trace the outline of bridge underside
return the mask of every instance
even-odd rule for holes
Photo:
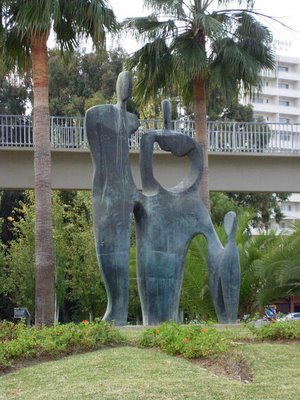
[[[209,176],[210,190],[214,191],[253,192],[300,192],[300,157],[296,155],[218,153],[209,153]],[[92,185],[92,164],[90,154],[87,150],[52,150],[52,189],[78,189],[90,190]],[[33,149],[1,148],[0,153],[0,189],[29,189],[34,187]],[[188,160],[175,157],[166,153],[154,153],[153,160],[155,177],[166,187],[171,187],[177,184],[187,173],[189,166]],[[139,174],[139,152],[130,154],[133,174],[137,187],[142,188]]]

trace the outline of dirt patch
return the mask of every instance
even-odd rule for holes
[[[225,376],[225,377],[243,382],[244,383],[251,383],[253,380],[253,374],[251,369],[244,355],[239,352],[235,350],[220,356],[208,358],[190,359],[191,362],[200,366],[208,369],[217,375]]]

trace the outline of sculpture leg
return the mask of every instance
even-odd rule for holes
[[[234,212],[230,212],[225,215],[224,221],[224,225],[227,236],[227,243],[225,248],[220,271],[220,274],[222,286],[222,290],[226,312],[227,323],[235,323],[237,319],[239,302],[240,284],[240,266],[238,249],[235,241],[236,231],[236,216]]]
[[[148,252],[146,256],[139,260],[142,265],[142,268],[138,266],[138,285],[141,302],[143,317],[143,325],[155,325],[172,320],[178,323],[178,312],[183,271],[184,267],[184,259],[180,260],[175,255],[164,253]]]
[[[123,325],[127,323],[128,303],[129,280],[130,234],[130,222],[131,220],[129,210],[128,217],[122,219],[122,215],[116,212],[110,214],[108,220],[103,223],[98,222],[98,227],[96,231],[96,237],[97,251],[100,269],[105,285],[107,293],[108,301],[106,312],[103,319],[110,322],[114,322],[117,325]]]
[[[237,318],[239,301],[240,281],[240,271],[239,256],[235,240],[236,228],[236,216],[232,211],[226,214],[224,221],[224,225],[227,236],[227,243],[224,249],[218,240],[215,232],[212,226],[208,238],[208,252],[209,274],[209,278],[211,293],[215,308],[218,320],[221,323],[235,323]]]
[[[144,206],[135,207],[137,246],[137,272],[138,286],[143,316],[143,321],[144,325],[154,325],[171,320],[178,322],[178,312],[180,296],[180,292],[185,263],[184,263],[187,244],[189,235],[184,235],[184,219],[177,218],[178,212],[177,213],[176,201],[173,201],[172,215],[169,211],[168,207],[171,202],[171,196],[168,196],[165,207],[159,204],[160,199],[153,197],[144,199]]]

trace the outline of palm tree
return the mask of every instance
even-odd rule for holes
[[[106,32],[115,30],[117,26],[114,14],[105,0],[15,0],[9,1],[3,0],[1,4],[2,25],[0,29],[2,57],[12,66],[16,65],[23,69],[32,68],[32,74],[34,101],[33,108],[34,150],[35,194],[35,282],[36,286],[35,305],[35,322],[39,324],[52,324],[54,317],[54,262],[52,236],[51,197],[51,160],[48,85],[48,72],[47,67],[48,61],[47,42],[52,28],[54,32],[56,40],[62,50],[73,50],[77,45],[81,37],[92,37],[95,45],[99,46],[104,44]]]
[[[261,308],[274,301],[282,299],[288,299],[292,296],[299,296],[300,292],[300,221],[297,221],[293,227],[293,233],[290,235],[281,235],[273,246],[269,250],[265,252],[263,257],[254,263],[254,273],[259,279],[260,285],[256,293],[256,305]]]
[[[272,37],[269,30],[256,19],[256,13],[253,8],[253,1],[247,0],[239,0],[238,3],[246,8],[220,9],[238,1],[226,0],[145,0],[145,5],[154,8],[154,13],[147,17],[125,20],[125,27],[147,42],[143,47],[130,56],[128,63],[128,67],[136,72],[135,96],[140,102],[144,103],[154,98],[159,93],[166,93],[175,88],[185,101],[194,105],[194,115],[196,127],[196,137],[204,151],[204,171],[201,184],[200,193],[205,204],[209,209],[208,168],[208,142],[206,118],[207,113],[206,106],[207,91],[219,87],[229,98],[232,93],[237,94],[242,87],[245,91],[250,91],[260,83],[259,72],[262,68],[274,68],[274,56],[270,45]]]

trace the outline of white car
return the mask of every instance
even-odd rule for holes
[[[285,316],[282,318],[281,319],[281,320],[286,321],[293,321],[297,320],[300,321],[300,312],[293,312],[295,313],[290,313]]]

